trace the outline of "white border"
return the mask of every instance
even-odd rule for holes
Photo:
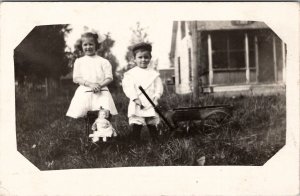
[[[1,3],[0,22],[1,29],[0,40],[1,47],[0,58],[1,111],[0,146],[0,192],[21,195],[52,195],[56,194],[61,195],[69,194],[76,195],[110,194],[116,195],[139,194],[148,195],[159,194],[188,195],[192,194],[257,195],[294,195],[299,194],[299,42],[299,3],[293,3],[200,3],[82,3]],[[161,18],[173,20],[250,20],[263,21],[273,29],[287,44],[287,140],[287,145],[281,150],[263,167],[239,167],[235,166],[217,167],[160,167],[69,170],[41,172],[16,151],[15,124],[13,50],[35,25],[71,23],[87,21],[91,18],[104,18],[110,22],[118,23],[122,20],[155,20],[159,22]]]

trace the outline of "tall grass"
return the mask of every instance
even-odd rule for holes
[[[201,105],[209,105],[228,104],[234,107],[230,125],[231,137],[225,140],[221,140],[210,135],[202,133],[188,136],[171,137],[161,136],[161,141],[157,143],[150,142],[148,131],[144,128],[142,133],[143,143],[136,146],[128,137],[130,130],[127,117],[127,107],[128,101],[123,92],[115,92],[113,95],[119,115],[113,117],[112,122],[118,133],[119,137],[113,141],[95,145],[88,142],[85,132],[85,119],[71,119],[65,116],[71,97],[61,94],[51,97],[45,98],[43,94],[36,92],[29,92],[23,89],[16,89],[16,125],[18,150],[35,165],[42,170],[55,169],[88,168],[124,167],[139,166],[160,166],[199,165],[198,158],[205,157],[205,165],[262,165],[280,149],[285,144],[286,120],[285,96],[280,94],[265,96],[238,96],[232,97],[204,95],[199,98]],[[179,95],[166,91],[160,102],[161,109],[165,111],[172,108],[193,106],[191,95]],[[223,127],[218,131],[224,135],[227,130]],[[161,131],[165,133],[166,129]]]

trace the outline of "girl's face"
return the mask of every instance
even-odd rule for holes
[[[83,37],[82,40],[82,48],[85,55],[91,56],[95,55],[96,51],[96,47],[95,40],[91,37]]]
[[[143,69],[147,68],[148,64],[149,64],[151,59],[151,55],[149,51],[137,51],[136,56],[135,54],[135,58],[134,60],[138,67],[143,68]]]

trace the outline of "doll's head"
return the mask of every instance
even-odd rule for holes
[[[110,114],[109,110],[108,110],[101,108],[100,109],[98,114],[98,118],[103,119],[109,119],[110,115]]]
[[[138,67],[143,68],[143,69],[147,68],[151,60],[152,56],[151,54],[152,48],[151,44],[143,42],[138,44],[137,44],[132,47],[133,57],[134,55],[134,61]]]

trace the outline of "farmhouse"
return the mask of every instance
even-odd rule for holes
[[[172,64],[174,67],[176,93],[182,94],[192,92],[194,88],[199,88],[200,92],[206,93],[247,90],[255,88],[274,88],[285,86],[286,51],[286,47],[283,41],[263,22],[249,21],[175,21],[173,24],[171,48],[170,55]]]

